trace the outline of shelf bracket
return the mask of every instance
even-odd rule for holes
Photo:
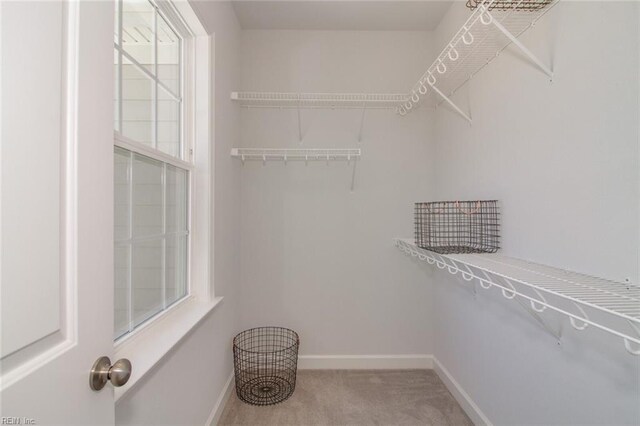
[[[428,82],[428,83],[433,90],[445,101],[459,114],[464,118],[470,123],[472,123],[472,119],[466,114],[452,101],[438,89],[435,85]]]
[[[560,345],[561,339],[561,333],[553,329],[543,317],[541,316],[526,303],[517,298],[518,303],[543,327],[546,331],[556,339]]]
[[[357,162],[358,162],[356,158],[354,158],[353,161],[352,177],[350,190],[352,191],[350,192],[354,192],[355,181],[356,169]]]
[[[299,140],[300,144],[302,144],[303,136],[302,134],[301,117],[300,105],[298,103],[297,110],[297,118],[298,124]]]
[[[550,79],[553,79],[553,71],[539,60],[536,56],[509,31],[497,20],[487,11],[485,13],[489,16],[494,26],[499,30],[515,45],[538,67],[546,74],[548,75]]]
[[[363,105],[362,113],[361,118],[360,126],[358,136],[358,142],[360,143],[362,139],[363,128],[365,115],[366,107]]]
[[[537,321],[540,325],[560,343],[561,339],[561,332],[554,330],[544,318],[531,306],[519,298],[516,298],[514,293],[513,298],[515,298],[517,302]],[[514,287],[510,280],[503,277],[501,278],[510,288],[514,289]],[[503,289],[503,295],[509,292]],[[483,270],[482,272],[488,277],[487,273]]]

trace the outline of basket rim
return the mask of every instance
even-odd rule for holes
[[[249,353],[264,354],[272,354],[290,350],[295,347],[299,347],[299,343],[300,341],[298,333],[295,331],[286,327],[274,326],[263,326],[259,327],[255,327],[248,329],[242,331],[235,336],[233,340],[233,348],[243,352]],[[249,350],[241,348],[235,341],[242,335],[251,331],[265,329],[274,329],[274,328],[288,331],[292,333],[295,337],[295,342],[291,345],[281,349],[267,351],[263,351]]]

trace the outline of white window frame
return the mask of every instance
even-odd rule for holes
[[[181,92],[182,104],[182,131],[181,142],[184,160],[171,156],[144,144],[125,137],[118,132],[114,132],[114,145],[184,169],[188,170],[188,222],[189,234],[187,276],[188,295],[114,342],[115,358],[129,358],[135,367],[127,385],[115,389],[116,401],[130,389],[194,327],[222,301],[222,297],[215,297],[213,283],[213,210],[212,206],[213,170],[212,128],[210,121],[212,114],[212,53],[213,41],[187,0],[156,0],[155,4],[170,22],[177,18],[182,20],[183,25],[192,33],[190,37],[183,37],[182,56],[182,68],[183,84]]]
[[[163,162],[163,169],[166,170],[165,163],[187,171],[187,228],[186,275],[185,280],[186,294],[182,297],[167,307],[163,296],[163,308],[139,324],[134,326],[130,323],[130,331],[119,337],[115,340],[116,345],[125,341],[138,330],[159,318],[162,314],[189,297],[191,293],[190,283],[191,255],[193,248],[191,244],[192,189],[191,178],[195,169],[194,163],[182,159],[193,160],[192,135],[186,129],[185,123],[190,114],[185,114],[185,88],[189,86],[192,75],[184,72],[186,65],[186,56],[184,52],[184,47],[193,36],[190,30],[186,26],[182,33],[176,29],[174,24],[158,6],[153,0],[146,0],[154,10],[153,18],[154,44],[154,67],[152,72],[127,52],[121,41],[123,32],[123,9],[118,6],[118,31],[120,44],[114,42],[114,47],[120,56],[118,71],[119,92],[118,97],[118,126],[121,131],[123,122],[122,107],[122,100],[123,96],[121,71],[124,58],[133,63],[137,70],[141,72],[155,84],[152,97],[153,119],[152,146],[136,141],[125,136],[117,130],[114,130],[114,146],[122,148],[134,154],[138,154]],[[158,51],[157,45],[158,15],[160,15],[180,38],[179,59],[179,96],[173,93],[162,81],[158,76],[158,69],[157,65]],[[178,157],[167,154],[158,149],[158,90],[163,90],[180,104],[179,141]],[[128,310],[133,310],[133,300],[129,300]],[[129,281],[129,294],[134,283]],[[121,5],[124,0],[115,0]],[[163,216],[167,210],[163,205]],[[134,268],[130,261],[129,268]],[[163,295],[165,289],[163,280]],[[131,244],[130,253],[133,249]]]

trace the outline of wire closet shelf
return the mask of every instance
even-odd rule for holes
[[[548,309],[568,318],[573,328],[582,331],[591,326],[612,334],[623,339],[626,350],[633,355],[640,355],[640,287],[629,283],[620,283],[495,254],[440,254],[420,248],[410,239],[394,239],[395,246],[403,252],[455,275],[459,273],[462,279],[469,282],[478,282],[483,289],[495,287],[501,290],[502,295],[508,299],[516,299],[544,324],[539,314]]]
[[[433,106],[445,101],[457,112],[470,122],[471,118],[453,103],[449,98],[477,73],[494,59],[508,46],[513,43],[539,68],[552,79],[553,72],[529,51],[517,38],[534,25],[537,21],[556,5],[559,0],[547,0],[536,2],[538,7],[525,7],[531,0],[502,1],[498,0],[485,0],[483,1],[474,1],[475,9],[469,18],[410,90],[407,101],[399,103],[396,110],[400,115],[405,115],[427,99]]]
[[[231,157],[240,159],[242,162],[249,161],[260,161],[264,162],[271,161],[303,161],[307,162],[312,161],[344,161],[349,162],[359,159],[361,155],[361,149],[269,149],[247,148],[233,148],[231,151]]]
[[[241,107],[252,108],[271,108],[318,109],[394,109],[399,104],[408,101],[408,94],[352,93],[304,93],[282,92],[231,92],[231,99],[239,102]]]

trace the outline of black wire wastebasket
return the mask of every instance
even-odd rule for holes
[[[295,390],[299,341],[299,335],[292,330],[280,327],[259,327],[243,331],[236,336],[233,341],[234,364],[236,393],[240,400],[253,405],[269,405],[276,404],[285,400],[291,396]]]

